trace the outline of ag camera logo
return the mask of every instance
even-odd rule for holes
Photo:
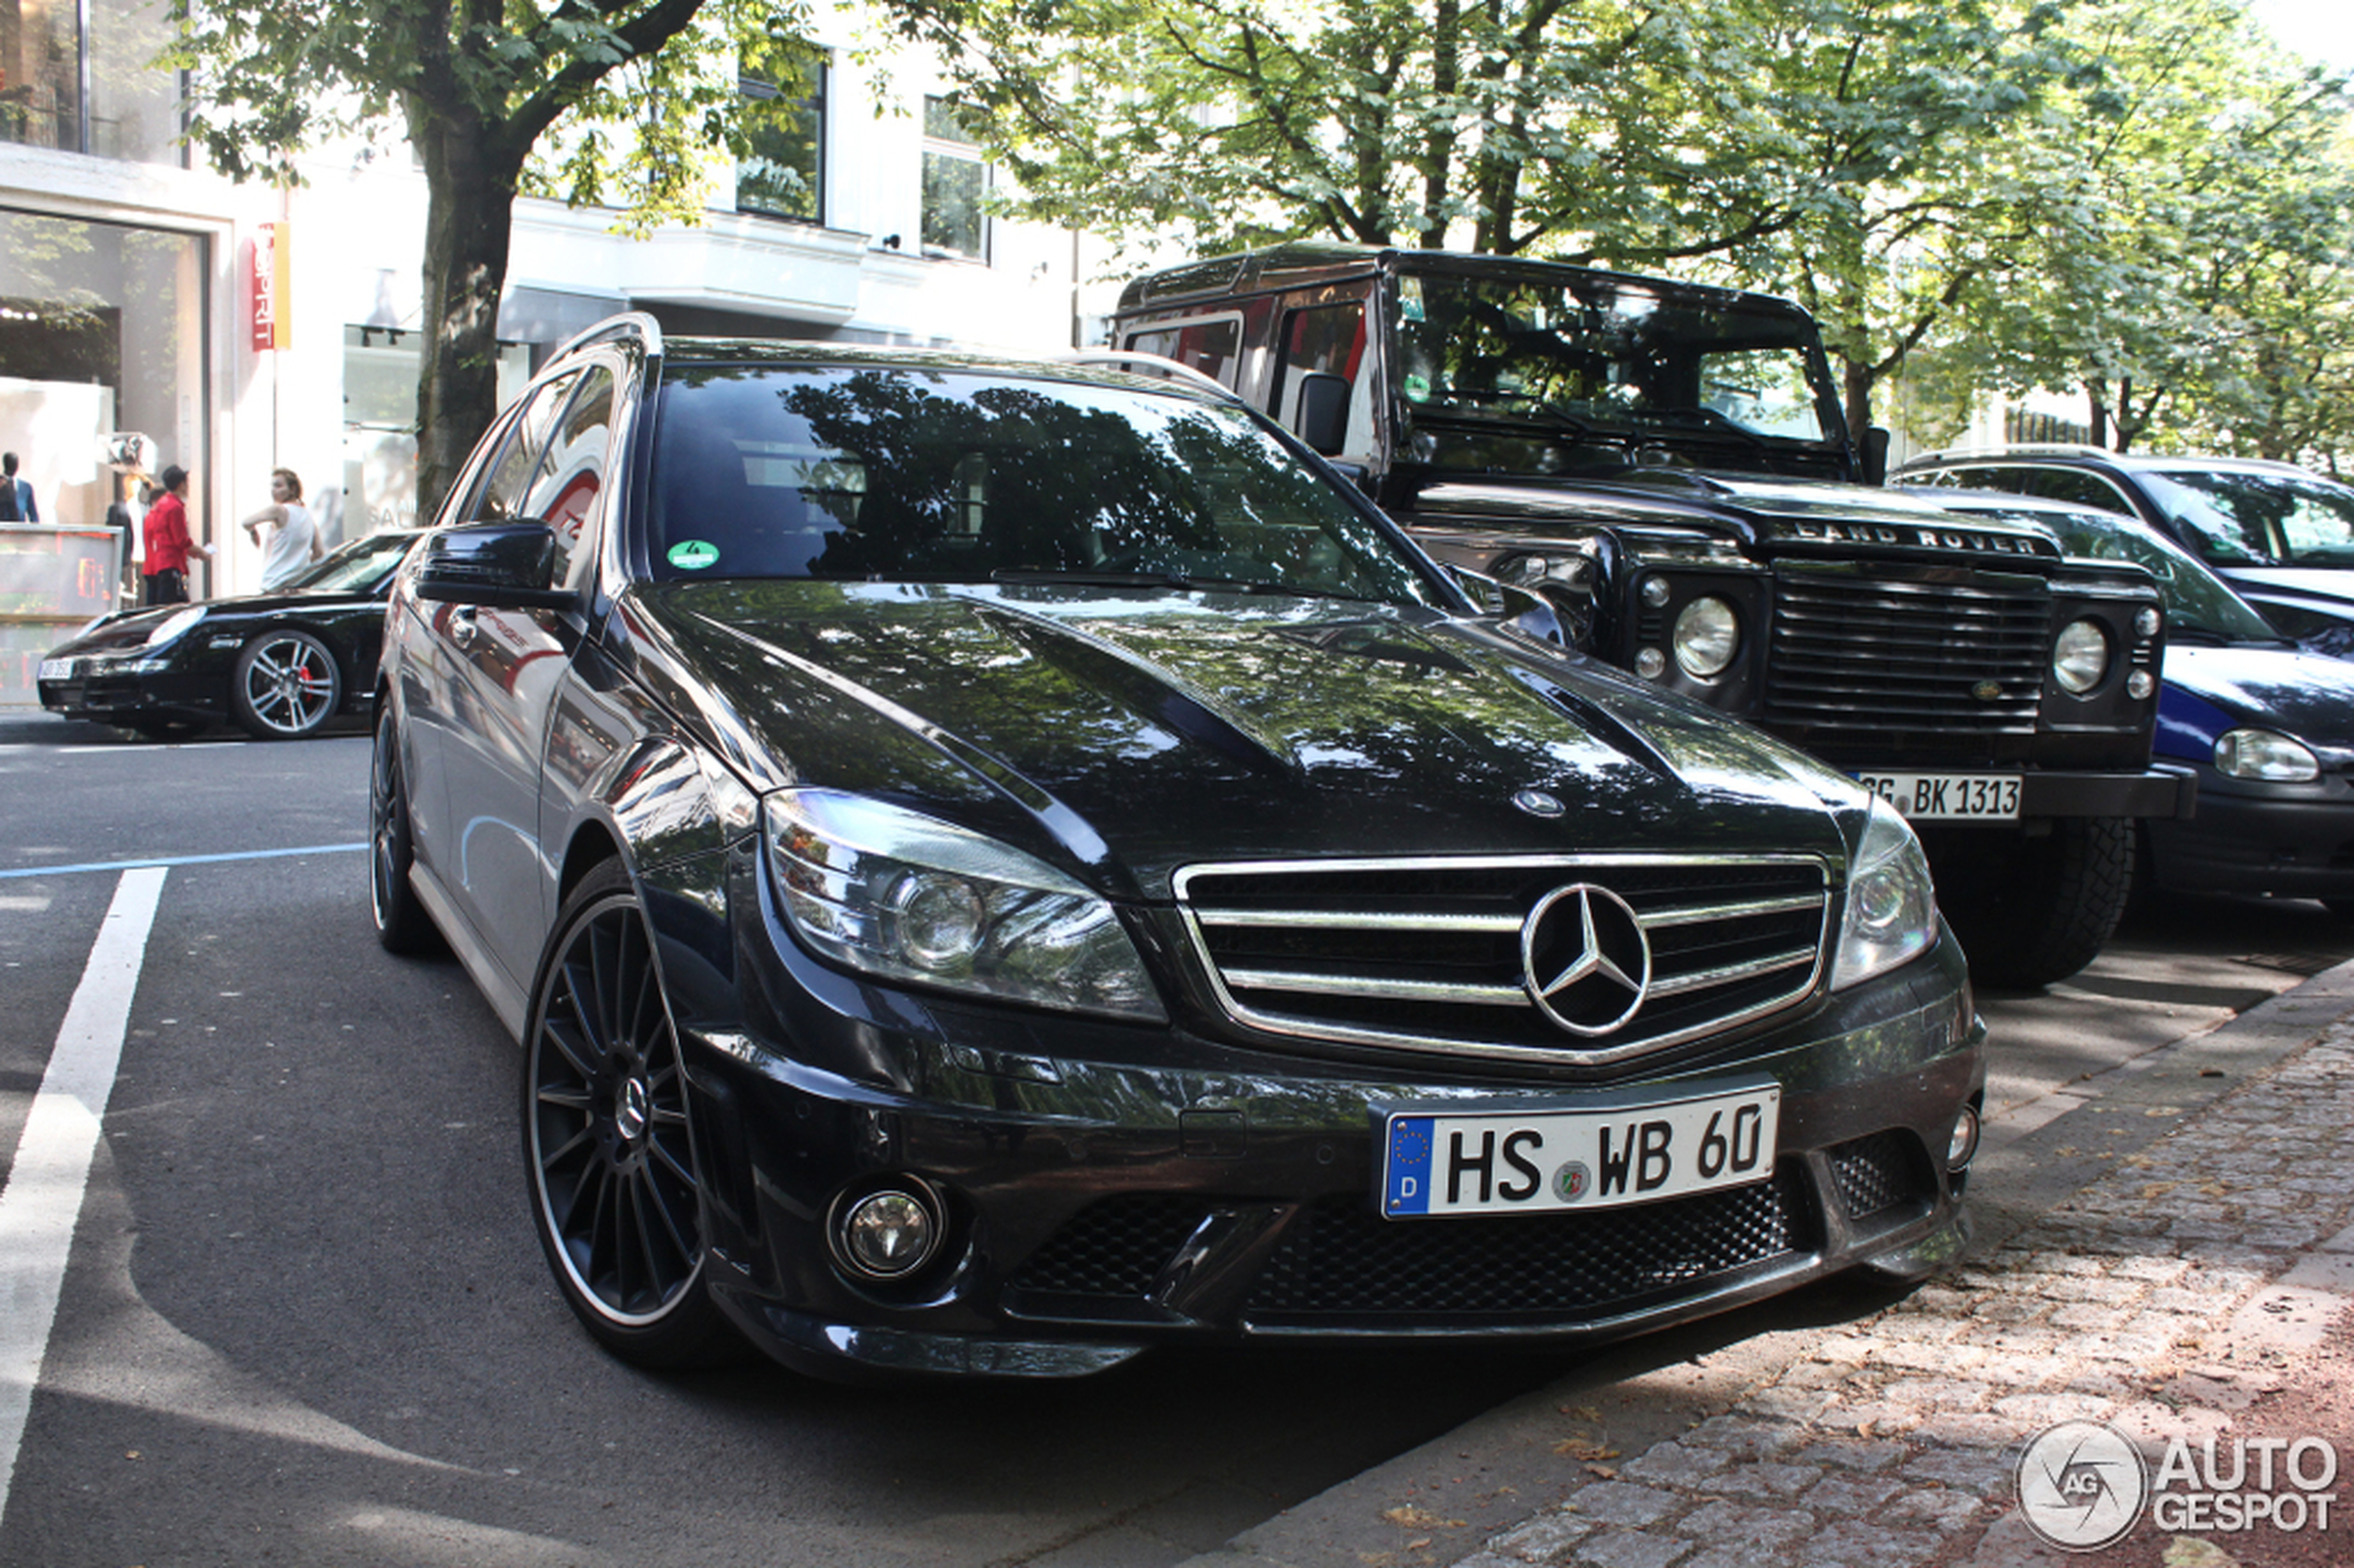
[[[2137,1448],[2120,1433],[2101,1422],[2071,1421],[2050,1426],[2029,1440],[2020,1455],[2015,1477],[2020,1515],[2031,1532],[2049,1545],[2069,1551],[2095,1551],[2122,1539],[2139,1518],[2149,1494],[2149,1472]]]

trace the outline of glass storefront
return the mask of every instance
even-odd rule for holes
[[[153,469],[175,462],[194,472],[201,497],[209,438],[206,373],[208,240],[201,236],[0,209],[0,449],[18,455],[19,477],[30,485],[40,527],[12,528],[0,555],[0,705],[29,703],[37,657],[90,614],[111,606],[126,551],[115,549],[104,593],[91,593],[85,566],[60,576],[41,556],[85,549],[41,530],[104,530],[123,482],[108,460],[129,449],[125,432],[148,437],[136,447]],[[53,602],[57,581],[74,585],[71,602]]]

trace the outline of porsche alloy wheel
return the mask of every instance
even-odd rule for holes
[[[282,630],[264,635],[247,646],[236,661],[232,689],[232,710],[237,723],[257,740],[301,739],[314,733],[336,712],[341,697],[341,676],[334,654],[316,636],[297,630]]]
[[[535,993],[525,1063],[523,1129],[537,1227],[561,1290],[588,1330],[615,1354],[642,1365],[675,1368],[720,1359],[738,1343],[704,1287],[698,1167],[677,1038],[637,896],[622,866],[611,861],[591,874],[568,901]]]

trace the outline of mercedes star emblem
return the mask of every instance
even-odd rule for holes
[[[1642,1005],[1652,981],[1652,956],[1647,936],[1634,909],[1616,894],[1593,884],[1578,883],[1554,889],[1537,904],[1523,923],[1521,942],[1525,985],[1535,1005],[1560,1028],[1578,1035],[1596,1036],[1610,1033],[1626,1024]]]

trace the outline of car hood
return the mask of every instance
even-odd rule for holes
[[[2014,519],[1960,514],[1907,490],[1821,481],[1665,468],[1638,470],[1602,479],[1449,482],[1429,487],[1416,499],[1419,513],[1492,518],[1504,526],[1541,528],[1548,518],[1666,523],[1720,520],[1767,546],[1868,543],[1875,548],[2057,558],[2060,550],[2046,530]],[[1597,498],[1616,502],[1621,511],[1598,513]]]
[[[1158,897],[1175,866],[1205,860],[1314,854],[1481,854],[1679,848],[1843,853],[1831,805],[1860,806],[1852,784],[1780,743],[1576,656],[1561,656],[1496,627],[1398,607],[1250,595],[1075,588],[740,582],[650,585],[623,605],[652,664],[674,670],[673,704],[699,710],[707,733],[762,788],[794,782],[869,792],[1035,845],[1043,833],[1065,864],[1110,891]]]
[[[2354,751],[2354,663],[2295,649],[2267,644],[2216,646],[2170,644],[2164,654],[2165,692],[2157,747],[2161,754],[2211,761],[2213,740],[2226,729],[2245,726],[2278,730],[2318,749]]]
[[[73,637],[49,651],[50,658],[126,652],[146,647],[153,631],[177,613],[190,609],[203,610],[205,625],[259,616],[267,617],[289,611],[316,613],[350,604],[385,601],[386,593],[296,591],[258,594],[116,612],[101,617],[80,629]]]

